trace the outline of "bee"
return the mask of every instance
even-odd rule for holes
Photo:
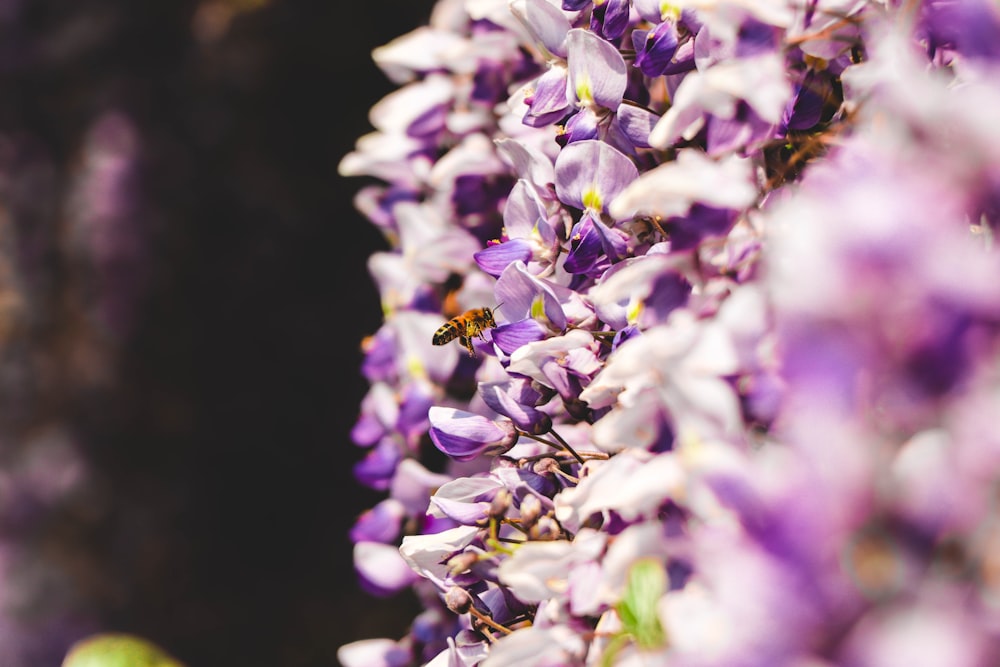
[[[487,307],[483,307],[469,310],[462,314],[453,318],[440,327],[435,333],[432,339],[433,345],[444,345],[458,337],[460,342],[468,351],[470,357],[474,357],[475,353],[472,342],[473,336],[485,340],[483,333],[487,328],[493,328],[497,326],[494,317],[493,310]]]

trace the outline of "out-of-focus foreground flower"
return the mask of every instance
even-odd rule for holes
[[[371,383],[352,437],[367,452],[355,469],[360,482],[386,495],[354,525],[356,572],[375,595],[414,587],[425,606],[403,638],[361,639],[340,649],[344,665],[670,665],[674,666],[983,665],[1000,663],[1000,304],[1000,260],[992,240],[1000,219],[1000,10],[993,0],[701,0],[655,1],[440,0],[428,24],[374,51],[374,60],[399,87],[370,112],[374,128],[341,163],[341,174],[382,181],[359,191],[356,206],[383,232],[391,248],[370,259],[386,319],[365,344],[364,376]],[[497,323],[463,346],[430,344],[436,330],[449,319],[482,307],[493,308]]]

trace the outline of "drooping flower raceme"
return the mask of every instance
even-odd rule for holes
[[[341,174],[374,176],[385,183],[359,191],[356,205],[385,235],[391,249],[370,259],[386,318],[365,344],[364,375],[371,384],[352,436],[366,453],[356,467],[359,482],[386,494],[353,528],[357,575],[378,596],[413,587],[426,607],[403,638],[360,638],[339,650],[344,665],[658,665],[712,667],[791,665],[985,665],[1000,662],[1000,436],[992,423],[1000,410],[1000,261],[992,239],[1000,221],[1000,6],[990,0],[893,2],[866,0],[704,1],[440,0],[428,24],[375,51],[375,60],[401,88],[373,109],[374,129],[341,164]],[[430,338],[443,321],[476,307],[494,307],[496,323],[471,358],[457,345],[433,347]]]

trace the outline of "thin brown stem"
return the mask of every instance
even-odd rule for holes
[[[483,624],[488,626],[493,629],[504,634],[510,634],[514,631],[497,623],[487,615],[480,612],[471,606],[468,612]],[[483,633],[492,641],[496,641],[493,637],[487,633]]]
[[[554,443],[547,439],[516,428],[518,434],[556,449],[560,449],[568,453],[582,465],[586,462],[554,429],[549,431],[558,443]]]

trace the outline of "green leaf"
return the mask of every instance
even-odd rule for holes
[[[73,645],[64,660],[61,667],[183,667],[185,666],[156,645],[142,638],[126,634],[113,633],[95,635],[84,639]]]
[[[645,558],[635,562],[630,569],[623,598],[616,607],[622,622],[624,630],[632,636],[639,647],[643,649],[652,649],[664,646],[666,642],[666,635],[660,623],[657,613],[657,603],[666,591],[666,573],[663,564],[654,558]]]

